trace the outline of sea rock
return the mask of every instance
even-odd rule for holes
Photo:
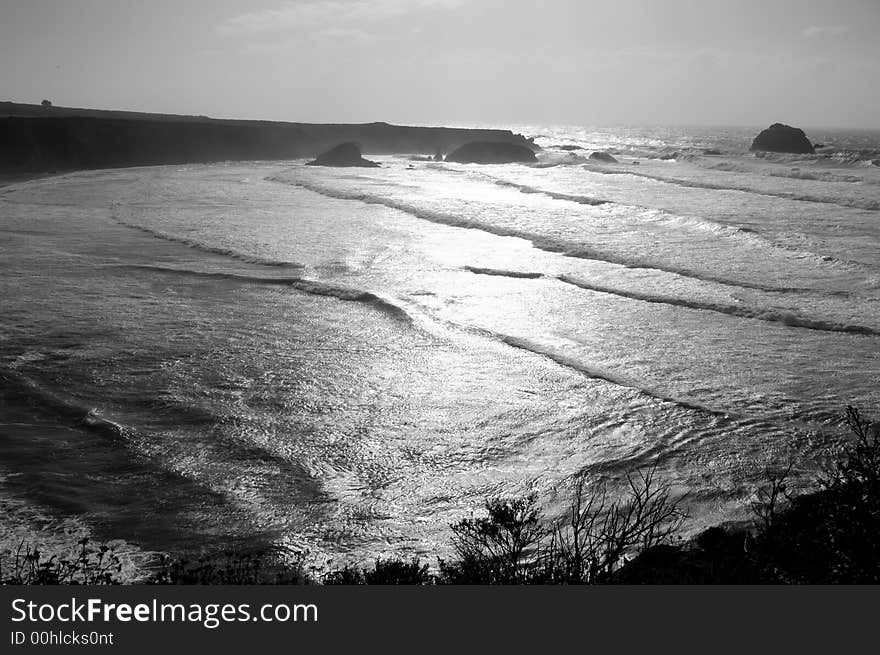
[[[702,151],[704,155],[714,156],[718,156],[722,154],[719,150],[715,149],[706,149]]]
[[[815,150],[812,144],[801,129],[778,123],[777,122],[758,134],[751,146],[750,151],[765,151],[804,154],[814,154]]]
[[[591,160],[604,162],[611,163],[618,163],[618,160],[608,153],[597,151],[590,154],[589,159]]]
[[[570,144],[566,144],[562,145],[552,146],[557,149],[571,152],[574,151],[583,149],[582,146]]]
[[[485,142],[479,141],[464,144],[446,156],[446,162],[489,164],[511,163],[516,162],[530,163],[537,161],[534,153],[529,147],[503,142]]]
[[[361,150],[357,143],[350,142],[340,144],[318,156],[315,160],[307,163],[307,165],[318,166],[347,167],[379,167],[378,163],[365,159],[361,155]]]

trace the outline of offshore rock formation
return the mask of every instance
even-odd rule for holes
[[[379,167],[378,163],[363,158],[358,144],[350,142],[340,144],[321,154],[314,160],[307,163],[307,165],[316,166],[349,167]]]
[[[815,154],[814,145],[808,140],[803,130],[779,123],[775,123],[758,134],[751,146],[750,151],[764,151],[801,154]]]
[[[589,159],[591,160],[609,163],[618,163],[617,159],[608,153],[599,151],[597,151],[590,154]]]
[[[525,146],[511,143],[478,141],[467,143],[446,156],[446,162],[488,164],[511,163],[517,162],[528,163],[537,161],[533,150]]]

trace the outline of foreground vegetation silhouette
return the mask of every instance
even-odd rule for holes
[[[657,480],[654,469],[629,477],[624,495],[612,497],[605,484],[593,484],[583,475],[574,480],[568,509],[553,522],[544,519],[536,496],[487,500],[484,514],[451,525],[454,559],[440,560],[435,568],[417,559],[378,559],[372,567],[348,566],[325,573],[305,566],[303,555],[281,549],[247,554],[231,552],[190,561],[161,556],[139,582],[150,584],[394,584],[417,585],[454,584],[874,584],[880,582],[880,431],[854,407],[847,407],[844,419],[852,437],[837,462],[816,477],[814,492],[795,496],[787,487],[793,464],[780,471],[770,471],[753,507],[754,526],[740,529],[710,528],[686,543],[675,537],[685,517],[668,485]],[[14,552],[0,555],[0,584],[117,584],[123,582],[123,565],[119,555],[106,545],[92,545],[84,538],[69,557],[46,556],[37,549],[23,544]]]

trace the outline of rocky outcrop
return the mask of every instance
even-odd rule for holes
[[[307,163],[307,165],[316,166],[345,167],[379,167],[378,163],[365,159],[361,155],[361,150],[358,144],[350,142],[340,144],[321,154],[314,160]]]
[[[475,141],[463,145],[455,150],[446,157],[446,162],[489,164],[514,163],[529,163],[537,161],[533,150],[528,147],[512,143]]]
[[[450,153],[464,144],[477,141],[498,142],[517,144],[535,151],[541,150],[531,140],[507,130],[433,127],[401,126],[378,122],[366,124],[321,124],[291,123],[303,130],[307,138],[306,145],[311,155],[316,155],[339,143],[354,142],[360,144],[362,152],[370,154],[425,154]]]
[[[775,123],[758,134],[751,146],[750,151],[764,151],[801,154],[815,154],[813,145],[806,136],[803,130],[779,123]]]
[[[608,153],[599,151],[597,151],[590,154],[589,159],[591,160],[603,162],[608,163],[618,163],[618,160]]]

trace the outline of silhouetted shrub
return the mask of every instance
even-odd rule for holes
[[[400,559],[377,560],[375,568],[371,570],[365,571],[365,582],[369,585],[423,585],[432,583],[432,577],[429,573],[429,565],[421,563],[417,557],[408,561]]]
[[[83,538],[77,544],[77,548],[65,556],[52,555],[47,557],[38,547],[22,542],[14,552],[0,553],[0,585],[53,585],[64,584],[109,585],[122,583],[122,561],[111,546],[103,545],[93,545],[88,538]]]
[[[353,566],[348,566],[325,575],[322,582],[326,585],[429,585],[435,582],[434,576],[431,575],[428,564],[422,564],[418,557],[408,560],[393,558],[383,559],[377,558],[373,569],[363,569]]]
[[[553,577],[560,582],[588,584],[606,581],[624,563],[626,557],[666,543],[679,529],[685,515],[671,498],[669,485],[657,482],[655,468],[627,478],[627,494],[622,500],[610,501],[606,484],[589,487],[585,476],[580,476],[576,479],[570,509],[554,526],[551,542],[544,557],[549,558]]]
[[[487,516],[465,519],[451,526],[453,546],[459,559],[453,563],[441,563],[441,573],[452,582],[480,584],[522,584],[531,580],[539,563],[541,543],[548,531],[541,524],[539,510],[536,505],[537,496],[532,494],[524,498],[514,499],[494,499],[486,502]]]
[[[277,548],[271,550],[248,553],[229,551],[220,555],[204,556],[191,560],[174,558],[165,554],[160,555],[157,567],[144,582],[148,584],[170,585],[274,585],[307,584],[311,581],[304,570],[302,553],[287,549]]]
[[[364,570],[358,566],[352,565],[346,565],[345,567],[330,572],[325,575],[322,580],[323,584],[328,585],[362,585],[366,584]]]
[[[611,501],[606,484],[589,485],[586,476],[576,477],[569,509],[547,529],[544,525],[534,495],[512,500],[497,499],[486,503],[487,516],[462,521],[452,526],[453,542],[458,559],[451,562],[441,562],[441,582],[461,584],[593,584],[610,581],[615,571],[637,552],[666,543],[680,527],[684,515],[670,496],[670,486],[656,482],[655,471],[651,470],[627,478],[628,486],[624,497]]]

